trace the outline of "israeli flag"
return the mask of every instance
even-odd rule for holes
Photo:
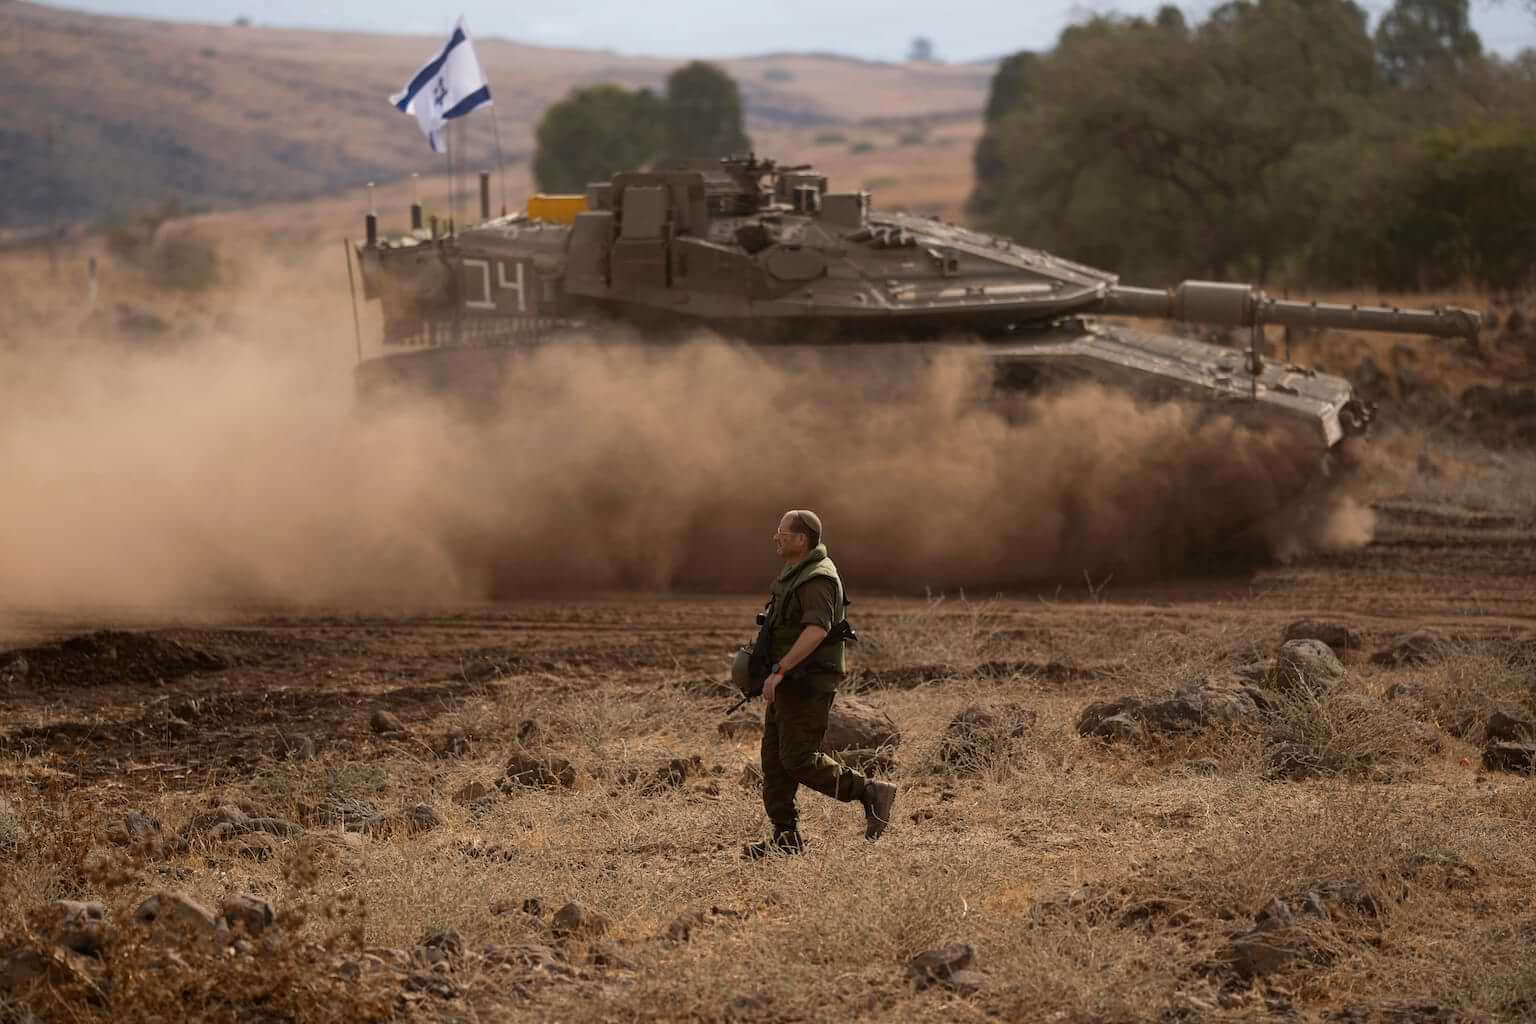
[[[439,54],[420,68],[411,78],[403,91],[390,97],[390,102],[401,112],[415,115],[434,152],[445,152],[441,132],[446,121],[466,115],[491,101],[488,84],[472,48],[461,18],[448,42]]]

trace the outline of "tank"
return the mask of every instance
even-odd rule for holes
[[[1157,398],[1185,397],[1222,404],[1225,411],[1295,428],[1326,449],[1366,430],[1373,413],[1343,378],[1266,357],[1264,327],[1274,325],[1476,338],[1483,318],[1469,309],[1366,307],[1274,299],[1248,284],[1191,280],[1166,289],[1123,286],[1115,274],[938,219],[874,209],[868,191],[830,191],[827,178],[808,166],[786,166],[751,156],[621,173],[578,196],[533,196],[525,212],[491,218],[485,176],[481,176],[481,222],[463,230],[423,227],[415,206],[410,233],[382,240],[370,214],[366,241],[356,247],[365,299],[382,303],[381,353],[359,363],[356,383],[364,399],[404,386],[462,396],[493,392],[515,352],[600,323],[623,324],[628,338],[662,344],[706,330],[756,345],[869,346],[912,343],[981,345],[1002,390],[1031,389],[1061,379],[1088,378]],[[1121,318],[1248,329],[1246,349],[1213,344],[1180,333],[1124,325]]]

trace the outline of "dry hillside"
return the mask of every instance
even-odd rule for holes
[[[186,24],[83,14],[22,2],[0,4],[0,179],[8,183],[0,229],[119,216],[177,201],[184,209],[300,198],[435,168],[414,127],[384,101],[439,44],[437,38]],[[968,185],[969,143],[977,129],[991,69],[982,65],[884,64],[823,55],[783,54],[723,62],[744,88],[750,130],[763,148],[794,144],[798,152],[820,135],[830,154],[845,155],[856,141],[875,142],[873,157],[920,124],[929,124],[928,142],[955,135],[959,145],[940,147],[957,180],[947,188],[958,194]],[[482,37],[476,46],[495,93],[505,148],[514,159],[527,156],[539,113],[574,86],[603,81],[658,88],[677,61],[602,52],[559,50]],[[482,117],[470,125],[468,144],[472,163],[488,164],[492,137],[490,121]],[[872,178],[891,179],[890,169],[912,160],[872,161]]]

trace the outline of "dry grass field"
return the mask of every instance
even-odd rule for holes
[[[1226,578],[1011,595],[862,598],[854,616],[863,636],[848,693],[889,715],[901,737],[877,758],[902,789],[893,830],[875,845],[863,841],[856,809],[802,796],[808,855],[746,864],[737,851],[764,827],[753,776],[755,715],[722,730],[724,655],[749,635],[754,596],[616,595],[365,614],[345,609],[227,615],[216,625],[12,613],[0,638],[0,1016],[7,1020],[583,1020],[1527,1021],[1536,1013],[1535,792],[1530,777],[1482,767],[1489,714],[1536,715],[1535,461],[1465,454],[1455,487],[1409,474],[1379,502],[1376,543],[1352,553]],[[1193,683],[1228,694],[1253,684],[1267,711],[1160,731],[1156,720],[1119,742],[1080,735],[1079,716],[1090,702],[1137,695],[1154,700]],[[1266,663],[1296,619],[1328,623],[1342,666],[1299,687]],[[971,973],[926,985],[913,979],[908,961],[951,942],[972,947]],[[166,896],[154,924],[134,923],[135,909],[164,890],[246,923],[224,932],[193,908],[178,930]],[[105,921],[60,923],[53,900],[100,901]],[[971,706],[995,711],[995,720],[955,735],[950,721]]]

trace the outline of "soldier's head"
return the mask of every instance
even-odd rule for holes
[[[810,550],[821,543],[822,533],[821,519],[813,512],[808,510],[792,510],[783,514],[773,538],[778,555],[785,561],[802,559]]]

